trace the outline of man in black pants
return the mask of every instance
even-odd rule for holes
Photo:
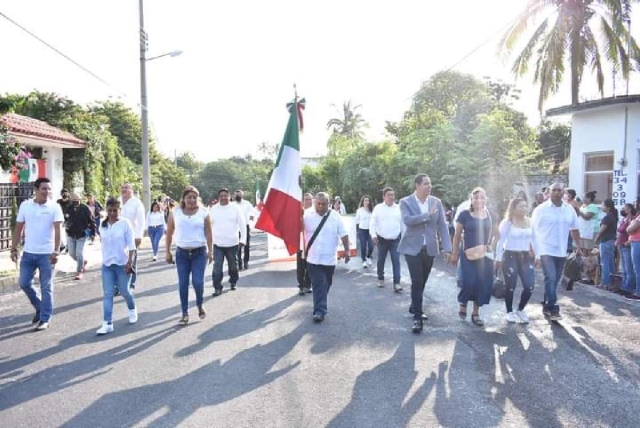
[[[237,260],[238,270],[248,269],[249,265],[250,249],[250,227],[249,222],[254,219],[255,211],[254,206],[248,201],[243,199],[243,191],[239,189],[235,191],[235,200],[239,209],[244,216],[246,227],[246,242],[243,242],[243,245],[238,247]]]
[[[439,237],[445,253],[451,253],[452,246],[445,217],[445,213],[442,202],[437,198],[430,195],[432,187],[430,178],[425,174],[417,174],[414,180],[415,190],[413,194],[401,199],[400,204],[401,217],[406,229],[401,238],[398,248],[398,252],[404,254],[411,277],[411,305],[410,310],[414,315],[412,331],[419,334],[423,328],[423,323],[426,318],[423,314],[423,297],[424,289],[432,268],[434,259],[439,252]]]
[[[303,256],[304,248],[301,248],[301,250],[297,252],[296,261],[297,278],[299,291],[299,295],[302,296],[311,292],[311,284],[306,262]],[[302,217],[306,211],[312,209],[313,203],[313,197],[311,193],[305,193],[303,196]]]

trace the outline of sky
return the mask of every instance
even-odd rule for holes
[[[147,63],[148,109],[157,147],[169,157],[191,150],[202,162],[256,153],[259,143],[280,144],[287,122],[286,103],[292,100],[296,83],[299,96],[306,98],[305,130],[301,140],[302,157],[324,155],[329,134],[325,126],[331,118],[340,116],[337,108],[350,99],[368,123],[367,136],[372,142],[385,140],[384,121],[399,121],[410,104],[411,97],[433,74],[453,66],[476,47],[483,46],[453,69],[482,78],[486,76],[517,84],[523,95],[514,107],[526,113],[532,125],[538,122],[537,90],[530,76],[514,82],[509,65],[498,53],[499,32],[523,10],[527,0],[461,0],[444,2],[409,0],[382,1],[328,0],[321,2],[290,0],[213,2],[202,0],[146,0],[144,7],[150,57],[181,49],[182,56],[161,58]],[[138,0],[0,0],[0,11],[28,29],[109,83],[102,83],[0,17],[3,63],[0,69],[0,93],[54,92],[84,104],[106,99],[119,100],[139,111],[140,94]],[[545,106],[549,108],[571,103],[569,82]],[[587,99],[599,98],[594,84],[583,84],[581,95]],[[631,79],[632,94],[640,92],[640,77]],[[612,96],[611,83],[606,84],[605,96]],[[624,85],[618,82],[618,94]]]

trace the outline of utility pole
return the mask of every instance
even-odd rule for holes
[[[141,124],[142,128],[141,145],[142,173],[143,188],[142,193],[142,201],[146,211],[150,210],[151,201],[150,188],[150,157],[149,146],[148,123],[148,105],[146,83],[146,53],[148,46],[148,38],[144,28],[144,13],[143,0],[139,0],[140,40],[140,70],[141,92]]]

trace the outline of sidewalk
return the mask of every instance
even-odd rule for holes
[[[10,260],[10,251],[0,253],[0,294],[12,292],[19,290],[18,281],[18,272],[17,265]],[[54,277],[63,280],[72,279],[76,272],[76,262],[67,254],[61,254],[55,268]],[[97,238],[94,244],[86,243],[84,249],[84,258],[87,262],[87,271],[100,265],[102,261],[101,243]],[[141,244],[140,249],[146,249],[152,247],[148,237],[144,237]]]

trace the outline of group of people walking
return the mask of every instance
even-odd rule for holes
[[[400,254],[404,255],[411,279],[411,302],[408,311],[413,314],[412,332],[420,333],[427,318],[423,302],[424,290],[437,256],[442,253],[451,264],[459,265],[462,280],[458,298],[460,319],[467,319],[469,301],[473,304],[470,319],[477,326],[484,325],[479,308],[489,303],[496,269],[502,271],[506,285],[506,321],[528,323],[525,309],[534,288],[536,265],[543,269],[545,290],[543,314],[551,320],[561,319],[556,290],[566,259],[570,235],[576,251],[581,252],[586,241],[580,237],[579,211],[563,199],[564,187],[559,182],[551,185],[549,199],[538,204],[531,217],[526,199],[517,197],[511,201],[503,220],[498,222],[487,207],[487,194],[483,188],[473,188],[467,206],[457,213],[452,240],[442,201],[431,194],[432,184],[428,174],[417,174],[414,179],[414,192],[396,202],[394,188],[384,188],[383,201],[372,208],[372,197],[362,196],[356,215],[357,232],[363,269],[372,266],[371,258],[374,246],[378,247],[377,274],[379,288],[385,287],[385,264],[387,255],[391,257],[393,291],[401,293]],[[106,215],[94,232],[102,239],[103,322],[97,334],[113,332],[113,299],[119,292],[127,302],[129,323],[136,323],[138,316],[134,294],[137,275],[137,256],[145,225],[152,241],[153,261],[157,258],[161,238],[165,234],[165,261],[177,267],[182,325],[189,322],[189,284],[194,287],[198,318],[204,318],[207,312],[204,306],[204,281],[206,265],[213,263],[213,297],[223,294],[223,262],[227,260],[230,290],[236,290],[240,270],[248,268],[248,223],[254,211],[243,207],[242,192],[235,192],[235,203],[230,201],[230,191],[224,187],[218,191],[216,204],[209,208],[202,205],[198,189],[189,185],[183,192],[180,203],[166,218],[160,204],[154,203],[145,221],[144,208],[128,182],[121,186],[121,199],[109,199],[106,204]],[[51,183],[42,177],[35,182],[35,198],[20,204],[10,257],[18,261],[18,246],[24,231],[24,245],[20,267],[20,285],[37,311],[33,321],[39,330],[48,329],[53,310],[52,266],[56,264],[61,243],[61,226],[71,218],[83,218],[82,228],[95,223],[94,211],[79,209],[78,195],[70,195],[71,206],[77,210],[63,212],[62,206],[50,201]],[[350,261],[350,243],[339,210],[332,209],[329,194],[303,195],[302,216],[303,239],[298,259],[298,283],[301,295],[313,292],[313,321],[322,322],[328,314],[328,297],[338,259],[337,252],[339,242],[343,245],[345,263]],[[634,265],[635,250],[640,261],[640,219],[635,216],[634,207],[628,206],[616,241],[622,249],[626,289],[637,277],[630,273]],[[615,239],[617,220],[614,207],[605,200],[604,208],[611,217],[603,219],[594,240],[601,245]],[[31,282],[36,270],[40,271],[41,295],[37,293]],[[513,301],[518,278],[523,288],[515,312]],[[486,256],[495,249],[494,260]],[[67,230],[75,230],[72,221]]]

